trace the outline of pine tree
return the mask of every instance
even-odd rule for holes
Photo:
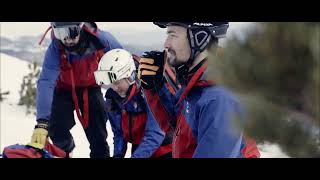
[[[223,56],[215,57],[210,61],[211,65],[211,78],[215,79],[216,81],[229,87],[239,94],[246,107],[249,120],[246,127],[246,133],[255,138],[260,142],[269,142],[278,143],[285,152],[294,157],[311,157],[320,155],[320,145],[319,141],[320,137],[320,94],[320,52],[319,48],[320,38],[320,23],[290,23],[280,22],[269,23],[256,23],[256,26],[247,32],[244,41],[235,37],[229,39],[224,50]]]
[[[29,74],[25,75],[23,78],[20,91],[19,90],[20,98],[18,105],[25,105],[27,108],[26,114],[34,113],[35,115],[36,97],[36,82],[38,78],[40,73],[40,69],[35,61],[34,63],[28,64],[29,71],[30,70]]]

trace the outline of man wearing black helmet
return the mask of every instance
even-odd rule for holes
[[[96,71],[101,57],[109,50],[123,47],[118,42],[109,32],[101,31],[94,22],[87,23],[81,22],[51,22],[51,27],[53,30],[51,33],[52,41],[46,52],[44,61],[40,77],[37,83],[37,122],[29,145],[40,149],[44,149],[48,135],[55,145],[68,153],[72,152],[75,146],[70,130],[75,125],[74,114],[74,109],[83,127],[90,145],[90,157],[95,158],[102,158],[109,157],[109,147],[106,140],[107,136],[105,117],[104,99],[100,88],[96,83],[94,76],[94,71]]]
[[[167,28],[167,38],[164,45],[166,50],[163,52],[154,51],[146,52],[140,61],[139,72],[139,76],[149,106],[156,119],[161,127],[172,126],[175,128],[175,134],[173,140],[173,157],[177,158],[238,157],[259,157],[259,152],[254,142],[245,140],[241,128],[236,126],[243,120],[243,112],[236,97],[226,89],[207,79],[206,75],[208,50],[216,52],[218,48],[218,42],[220,38],[225,37],[230,23],[225,22],[156,22],[155,24],[163,28]],[[165,62],[175,69],[177,79],[181,87],[174,96],[162,83],[166,81],[163,72]],[[156,107],[159,107],[159,101],[165,107],[165,111],[160,112]]]

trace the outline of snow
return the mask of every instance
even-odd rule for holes
[[[266,143],[264,144],[259,144],[258,146],[261,156],[261,158],[291,158],[283,152],[277,144],[274,144]]]
[[[10,90],[10,94],[8,96],[8,100],[10,103],[14,103],[18,101],[19,99],[19,94],[20,86],[22,82],[22,79],[24,75],[28,74],[28,63],[19,59],[9,56],[5,54],[1,53],[1,90],[4,91]]]
[[[20,85],[22,81],[22,77],[27,74],[29,71],[27,62],[17,58],[0,53],[0,63],[1,77],[0,86],[3,92],[9,90],[10,94],[0,103],[0,151],[2,151],[4,147],[18,143],[21,144],[27,144],[30,140],[35,123],[36,116],[32,115],[26,115],[26,110],[25,106],[18,106]],[[73,158],[88,158],[90,153],[89,144],[79,121],[76,118],[76,124],[71,131],[75,141],[76,147],[73,153]],[[283,158],[288,156],[282,152],[278,145],[274,144],[264,144],[258,146],[261,152],[262,158]],[[110,124],[108,121],[107,126],[108,136],[107,141],[110,148],[110,154],[113,155],[113,134],[111,130]],[[128,159],[131,155],[130,150],[132,145],[128,144],[128,150],[126,156]]]

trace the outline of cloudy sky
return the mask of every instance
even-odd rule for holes
[[[162,44],[165,38],[165,30],[157,27],[151,22],[98,22],[98,25],[101,29],[110,31],[119,41],[125,44],[128,43],[136,43],[144,45],[157,44]],[[51,23],[48,22],[0,22],[0,36],[12,39],[20,38],[22,36],[38,36],[44,33]],[[231,22],[228,34],[241,34],[242,30],[250,26],[250,23],[242,22]]]
[[[1,36],[12,38],[14,38],[25,35],[36,36],[42,33],[47,29],[50,24],[49,22],[2,22],[1,25]],[[135,31],[150,31],[157,30],[159,29],[150,22],[98,22],[98,26],[102,29],[108,30],[111,31],[126,30]]]

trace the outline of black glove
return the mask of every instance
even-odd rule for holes
[[[124,158],[126,156],[122,155],[115,155],[111,158]]]
[[[141,81],[141,85],[144,89],[148,90],[152,89],[156,87],[160,87],[162,84],[163,75],[165,59],[166,59],[166,51],[161,52],[159,51],[150,51],[152,52],[147,52],[142,56],[140,60],[140,64],[138,70],[138,77]]]

